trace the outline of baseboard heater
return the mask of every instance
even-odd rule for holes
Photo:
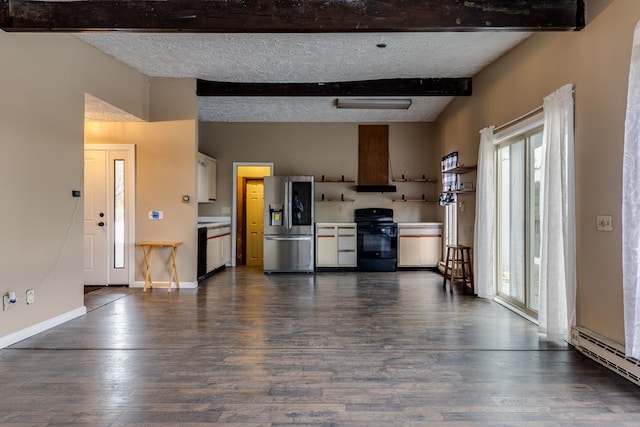
[[[577,350],[606,367],[634,383],[640,386],[640,360],[626,356],[623,347],[619,344],[601,336],[585,328],[579,327],[573,327],[571,337],[573,344]]]

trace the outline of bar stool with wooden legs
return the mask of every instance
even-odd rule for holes
[[[447,245],[445,263],[443,277],[443,287],[446,288],[447,279],[449,279],[450,287],[450,292],[453,293],[454,285],[461,284],[465,293],[470,290],[471,295],[475,293],[472,262],[471,247],[462,245]]]

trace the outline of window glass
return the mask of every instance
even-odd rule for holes
[[[125,161],[117,158],[114,162],[114,225],[113,229],[114,237],[114,268],[120,269],[125,267]]]

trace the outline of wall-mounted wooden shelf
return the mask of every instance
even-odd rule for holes
[[[353,199],[345,198],[343,193],[340,196],[340,198],[329,198],[322,194],[320,198],[315,200],[317,202],[355,202],[355,200]]]
[[[329,177],[325,177],[323,174],[320,178],[315,180],[316,183],[353,183],[356,181],[355,180],[347,178],[343,175],[341,177],[337,178]]]
[[[467,166],[463,165],[459,165],[459,166],[452,168],[444,170],[441,172],[443,173],[462,174],[470,172],[477,169],[477,165]]]
[[[438,182],[438,180],[433,178],[427,178],[425,174],[420,177],[408,177],[404,175],[400,175],[402,176],[393,178],[393,182],[402,183],[426,183],[433,184]],[[401,198],[391,200],[394,202],[410,202],[431,203],[436,201],[430,200],[424,193],[420,196],[411,198],[407,198],[403,193]]]
[[[475,190],[458,190],[454,191],[448,191],[444,193],[453,194],[461,195],[468,194],[472,194],[476,192]]]
[[[406,198],[404,193],[400,199],[393,199],[392,202],[413,202],[430,203],[434,203],[437,201],[435,200],[431,200],[427,198],[423,193],[422,198]]]
[[[423,175],[422,177],[414,178],[405,177],[403,174],[401,177],[399,177],[393,178],[393,182],[406,182],[427,183],[437,183],[438,181],[437,179],[433,178],[427,178]]]

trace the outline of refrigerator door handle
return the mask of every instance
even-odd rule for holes
[[[287,179],[285,186],[285,204],[286,202],[285,212],[286,228],[291,230],[292,226],[292,196],[293,198],[292,189],[292,182]]]
[[[313,236],[309,235],[310,236],[287,236],[283,237],[275,236],[265,236],[265,240],[284,241],[292,241],[297,240],[301,241],[305,240],[309,240],[313,239]]]

